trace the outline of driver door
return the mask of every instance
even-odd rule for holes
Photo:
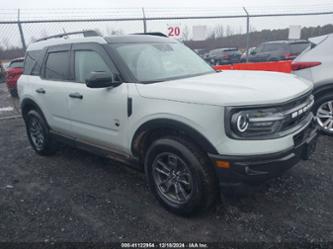
[[[110,58],[102,46],[97,44],[75,44],[72,48],[72,68],[74,77],[75,85],[69,95],[70,99],[69,104],[69,110],[71,118],[72,128],[72,133],[76,136],[78,140],[89,144],[115,148],[119,150],[123,150],[124,138],[124,130],[126,129],[127,109],[127,87],[125,83],[121,84],[117,87],[95,88],[88,88],[85,83],[91,72],[98,71],[103,71],[107,73],[118,73]]]

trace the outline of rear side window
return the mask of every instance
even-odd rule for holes
[[[290,53],[295,54],[299,54],[309,46],[309,43],[292,43],[294,44],[290,44]]]
[[[22,61],[14,61],[10,63],[9,68],[15,68],[13,67],[23,68],[24,64],[24,63],[23,59]]]
[[[75,81],[84,83],[89,76],[91,72],[100,71],[101,71],[112,74],[110,69],[99,54],[94,51],[75,51]]]
[[[28,51],[25,58],[24,63],[24,74],[27,75],[40,75],[41,64],[42,57],[41,59],[42,53],[42,51],[38,50],[34,50],[36,51]]]
[[[46,79],[55,80],[67,80],[69,77],[69,51],[62,51],[60,52],[52,52],[48,54],[47,59],[45,65],[45,77]]]
[[[262,52],[280,51],[281,51],[285,50],[285,46],[282,44],[265,44],[262,50]]]

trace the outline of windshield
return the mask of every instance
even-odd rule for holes
[[[137,81],[145,83],[162,81],[174,79],[191,77],[215,72],[211,67],[194,52],[180,43],[173,43],[136,43],[114,44],[112,46],[136,79]]]

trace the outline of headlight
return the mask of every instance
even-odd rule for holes
[[[258,136],[274,134],[279,127],[284,117],[282,113],[279,113],[278,109],[269,108],[271,109],[253,110],[246,110],[233,112],[231,116],[231,128],[236,136],[245,137]]]
[[[268,139],[280,137],[293,132],[300,128],[312,118],[310,114],[314,100],[312,95],[307,95],[285,104],[278,105],[274,107],[227,107],[225,114],[225,127],[227,135],[232,138],[239,139]]]
[[[249,118],[247,114],[239,113],[235,115],[233,115],[233,121],[234,125],[237,129],[237,132],[244,133],[248,129],[249,125]]]

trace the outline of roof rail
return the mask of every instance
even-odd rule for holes
[[[155,36],[168,37],[168,36],[160,32],[148,32],[144,33],[133,33],[133,35],[150,35]]]
[[[67,34],[67,32],[60,34],[50,36],[39,39],[34,42],[37,42],[42,41],[54,38],[60,38],[65,37],[70,35],[83,34],[84,37],[101,36],[97,31],[93,30],[82,30],[84,31],[68,32]]]

